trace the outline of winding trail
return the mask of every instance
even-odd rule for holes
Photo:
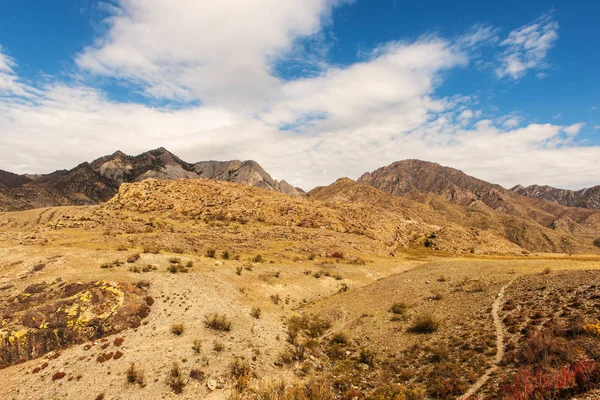
[[[459,397],[458,400],[466,400],[471,398],[488,380],[493,372],[495,372],[498,368],[498,364],[502,361],[504,354],[504,328],[499,313],[501,305],[503,304],[505,291],[514,281],[514,279],[501,288],[493,304],[492,308],[493,322],[496,332],[496,341],[497,351],[495,356],[493,365],[468,389],[466,393]]]

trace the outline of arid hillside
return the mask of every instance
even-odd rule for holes
[[[538,394],[560,393],[563,398],[594,392],[600,382],[594,309],[600,308],[599,256],[533,253],[510,241],[503,230],[502,215],[486,207],[477,212],[432,194],[412,199],[392,195],[345,178],[300,198],[247,185],[200,179],[146,181],[121,184],[118,194],[103,205],[53,207],[0,214],[0,398],[20,400],[32,398],[153,399],[171,398],[317,400],[352,399],[450,399],[473,394],[484,398],[535,399]],[[534,231],[546,232],[530,221],[525,225],[529,245],[536,245]],[[528,398],[515,396],[515,388],[527,382]],[[542,367],[547,384],[531,380]],[[529,354],[541,345],[542,360]],[[581,240],[574,234],[564,233],[569,240]],[[575,249],[590,253],[594,246]],[[571,379],[558,381],[560,372]]]

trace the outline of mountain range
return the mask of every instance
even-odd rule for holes
[[[75,205],[90,205],[104,203],[115,195],[122,183],[135,182],[150,178],[162,180],[185,179],[213,179],[251,185],[265,189],[278,191],[296,196],[304,193],[284,181],[276,181],[255,161],[203,161],[191,164],[184,161],[164,148],[158,148],[133,157],[119,151],[90,162],[85,162],[70,170],[61,170],[45,175],[18,175],[0,170],[0,210],[21,210],[52,206]]]
[[[425,246],[455,252],[469,252],[468,242],[476,243],[488,253],[529,251],[554,253],[595,252],[600,248],[600,213],[597,209],[598,190],[590,189],[577,192],[563,191],[546,187],[517,187],[510,189],[472,177],[459,170],[420,160],[403,160],[362,175],[356,182],[344,177],[326,187],[317,187],[307,193],[283,181],[276,181],[255,161],[205,161],[189,164],[162,147],[133,157],[119,152],[73,168],[37,176],[0,172],[0,211],[10,211],[64,205],[90,205],[104,203],[118,195],[121,185],[147,180],[166,181],[185,179],[225,181],[264,189],[307,200],[300,206],[303,211],[286,224],[314,220],[313,211],[325,215],[330,211],[315,211],[335,204],[335,217],[330,217],[331,225],[344,227],[343,231],[358,232],[385,242],[403,242],[402,247],[411,247],[411,231],[424,240]],[[147,189],[144,196],[155,197],[160,194]],[[193,200],[186,198],[185,203],[194,208]],[[163,186],[157,186],[155,191],[164,190]],[[572,207],[575,203],[586,207]],[[216,196],[212,190],[208,196]],[[413,229],[415,223],[421,227]]]

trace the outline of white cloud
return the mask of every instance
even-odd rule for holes
[[[18,79],[15,60],[0,55],[0,73],[11,77],[11,94],[20,86],[30,98],[0,98],[0,148],[11,150],[0,153],[0,168],[22,172],[47,172],[56,168],[66,168],[118,150],[135,154],[162,145],[189,161],[213,159],[255,159],[276,177],[306,188],[330,183],[342,175],[356,178],[363,173],[403,158],[420,158],[460,168],[472,175],[505,185],[543,183],[566,187],[578,187],[600,182],[600,172],[594,167],[600,156],[600,146],[578,146],[573,139],[564,136],[581,129],[550,124],[528,124],[514,114],[483,120],[475,98],[459,95],[449,98],[436,97],[436,89],[448,70],[466,65],[473,56],[471,51],[481,43],[494,41],[495,30],[476,27],[463,37],[447,40],[433,36],[410,42],[382,44],[363,61],[347,66],[331,66],[319,58],[317,72],[309,77],[287,81],[278,78],[273,71],[274,64],[283,57],[306,58],[296,40],[320,36],[332,8],[341,2],[332,0],[250,1],[231,0],[209,1],[121,0],[119,9],[113,9],[106,34],[77,57],[78,66],[87,73],[118,78],[121,83],[140,85],[147,95],[176,100],[201,100],[200,104],[176,109],[108,100],[99,89],[83,85],[50,84],[35,90]]]
[[[295,40],[319,33],[333,6],[340,4],[343,0],[226,0],[212,1],[180,0],[175,3],[169,0],[118,0],[119,8],[107,21],[109,28],[105,36],[78,56],[77,63],[83,69],[96,74],[125,78],[141,84],[147,94],[155,97],[182,100],[200,99],[207,103],[249,108],[270,102],[281,94],[281,81],[270,72],[274,63],[294,49]]]
[[[522,119],[518,117],[513,117],[510,117],[503,122],[502,125],[506,128],[507,128],[511,129],[516,127],[520,124]]]
[[[592,128],[595,130],[600,130],[600,125],[596,125]]]
[[[35,89],[20,82],[18,77],[16,74],[14,69],[17,65],[15,60],[4,53],[2,46],[0,44],[0,97],[5,96],[31,97],[35,91]]]
[[[550,14],[546,14],[534,22],[512,31],[505,40],[500,43],[507,48],[501,56],[500,61],[501,65],[496,70],[497,77],[504,78],[519,79],[525,76],[529,70],[543,68],[547,67],[546,60],[548,52],[554,45],[558,37],[558,23],[554,20]],[[538,74],[538,78],[543,78],[547,75],[544,73]]]
[[[564,132],[569,136],[576,136],[581,130],[585,124],[583,123],[577,123],[564,128]]]

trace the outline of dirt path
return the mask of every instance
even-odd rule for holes
[[[469,388],[467,392],[458,398],[458,400],[466,400],[471,398],[488,380],[493,372],[495,372],[498,368],[498,364],[502,361],[504,354],[504,331],[502,322],[499,314],[500,308],[503,303],[505,290],[512,284],[514,280],[512,280],[501,288],[493,304],[492,311],[493,319],[496,332],[496,341],[497,351],[494,360],[494,364]]]

